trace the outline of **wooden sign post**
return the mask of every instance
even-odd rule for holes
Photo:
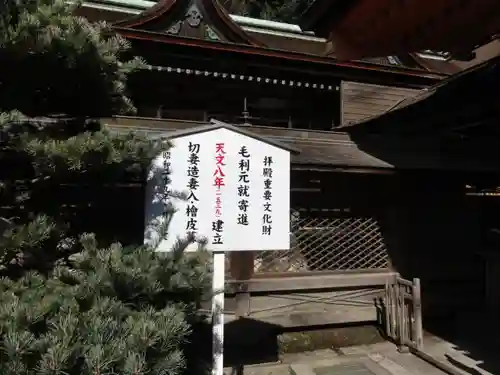
[[[223,369],[224,303],[225,265],[225,252],[240,252],[268,250],[288,250],[290,246],[290,225],[289,221],[290,203],[290,152],[297,151],[278,142],[270,141],[242,129],[214,120],[211,125],[202,126],[168,135],[174,147],[154,160],[148,183],[146,202],[146,220],[145,243],[159,243],[157,251],[170,251],[177,240],[192,232],[198,241],[190,245],[187,250],[194,251],[199,248],[199,243],[204,242],[207,250],[213,252],[213,293],[212,309],[214,349],[213,375],[222,375]],[[169,221],[168,238],[160,240],[156,224],[165,220],[165,206],[167,202],[177,210]],[[166,200],[158,199],[158,192],[167,190],[185,193],[184,200],[168,193]],[[166,183],[167,174],[171,184]]]

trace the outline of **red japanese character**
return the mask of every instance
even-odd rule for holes
[[[225,175],[223,171],[222,170],[220,165],[218,165],[215,170],[213,174],[213,176],[220,175],[221,177],[225,177]]]
[[[225,144],[223,143],[216,143],[216,153],[221,154],[225,154],[224,148]]]
[[[223,155],[216,155],[215,160],[216,158],[216,165],[220,165],[225,166],[224,162],[225,156]]]
[[[225,186],[224,179],[223,177],[215,177],[214,182],[214,186],[215,186],[219,189],[223,186]]]

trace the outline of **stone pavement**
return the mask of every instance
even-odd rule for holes
[[[428,336],[424,338],[424,344],[425,352],[441,362],[449,364],[462,373],[474,375],[494,375],[499,374],[500,368],[500,362],[498,354],[497,346],[492,346],[489,350],[482,348],[478,350],[469,343],[462,345],[457,344],[458,340],[452,340],[456,343],[449,342],[436,336]]]
[[[226,368],[225,375],[443,375],[444,373],[431,365],[411,354],[398,353],[395,344],[385,342],[367,346],[349,347],[336,350],[320,350],[312,352],[296,354],[284,354],[279,362],[259,365],[248,366],[244,368]]]
[[[429,332],[424,337],[424,351],[439,361],[452,366],[462,374],[471,375],[495,375],[500,374],[500,357],[499,353],[500,343],[500,326],[498,314],[490,315],[484,311],[457,314],[453,317],[429,326]]]

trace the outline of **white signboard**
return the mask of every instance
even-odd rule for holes
[[[175,192],[184,192],[187,201],[169,196],[168,200],[176,210],[169,225],[167,239],[159,243],[158,251],[170,251],[177,238],[183,238],[190,232],[194,233],[197,239],[205,239],[207,249],[211,251],[233,251],[288,250],[290,245],[290,222],[289,218],[290,206],[290,152],[285,149],[238,132],[226,127],[215,127],[211,129],[186,135],[181,135],[171,140],[173,147],[154,161],[146,202],[146,226],[145,241],[149,242],[158,238],[153,225],[157,221],[164,220],[165,204],[152,192],[164,189],[164,173],[167,168],[170,172],[170,182],[168,189]],[[198,245],[194,244],[187,250],[196,250]]]

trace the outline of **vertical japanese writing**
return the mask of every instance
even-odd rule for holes
[[[242,146],[239,151],[240,159],[238,165],[239,171],[238,188],[238,204],[239,212],[237,220],[237,224],[247,226],[249,225],[248,216],[249,201],[250,195],[249,196],[250,180],[249,176],[250,170],[250,155],[248,151],[246,146]]]
[[[212,244],[223,244],[224,242],[223,236],[224,232],[224,222],[222,219],[223,202],[222,201],[222,190],[225,185],[225,175],[224,171],[225,163],[225,156],[224,143],[216,143],[215,152],[215,169],[213,175],[213,184],[216,188],[215,205],[215,219],[212,223]]]
[[[272,169],[273,161],[272,156],[265,156],[263,162],[262,176],[264,177],[264,190],[263,197],[264,201],[263,205],[262,226],[262,235],[270,236],[272,231],[272,187],[273,167]]]
[[[187,200],[186,214],[187,218],[186,227],[186,231],[196,233],[198,230],[198,204],[199,200],[196,194],[199,187],[199,166],[200,159],[199,155],[200,151],[200,144],[189,142],[188,149],[189,154],[187,163],[188,167],[187,171],[188,181],[187,186],[189,193]]]
[[[164,173],[165,175],[170,173],[171,161],[171,155],[170,151],[164,151],[162,155],[163,157],[163,165]]]
[[[168,213],[168,201],[170,193],[169,186],[169,179],[168,175],[170,174],[171,170],[170,171],[171,165],[171,155],[170,151],[164,151],[162,155],[163,157],[163,165],[162,176],[164,189],[163,192],[158,192],[158,197],[162,202],[164,206],[163,216],[167,217]]]

